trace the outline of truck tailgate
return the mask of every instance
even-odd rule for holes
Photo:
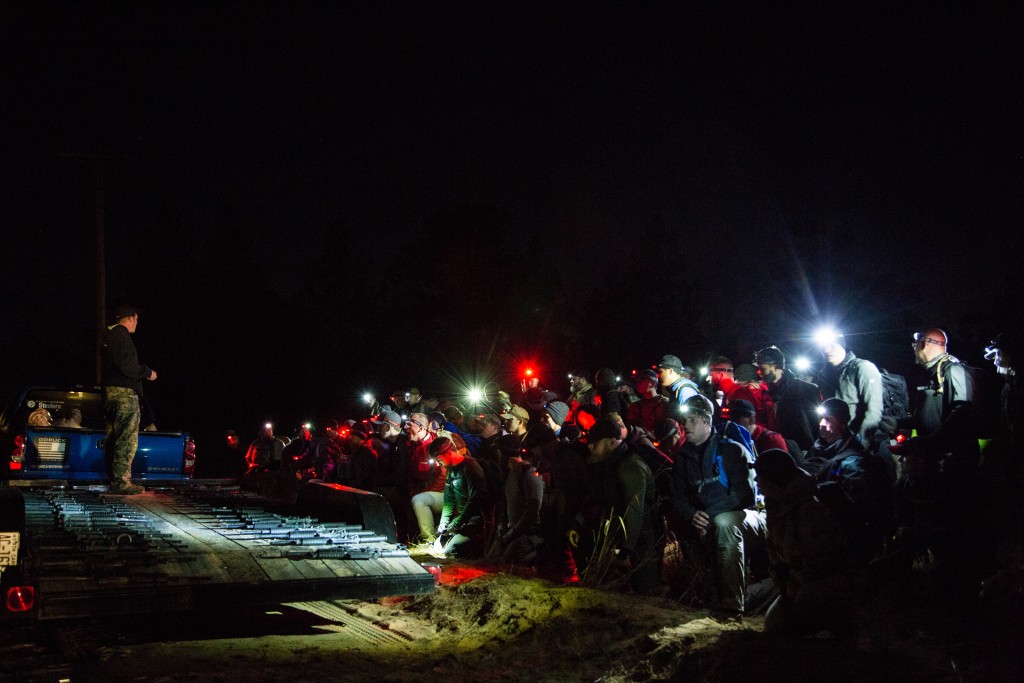
[[[240,491],[205,491],[198,487],[121,497],[91,491],[25,490],[26,522],[23,562],[38,588],[37,617],[44,620],[97,615],[231,608],[235,606],[311,600],[359,599],[428,593],[434,589],[434,576],[411,558],[403,547],[387,541],[387,534],[347,522],[323,522],[309,517],[288,515],[288,509]],[[324,490],[327,496],[345,494]]]

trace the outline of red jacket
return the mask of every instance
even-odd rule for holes
[[[779,449],[788,452],[787,444],[783,436],[777,432],[771,431],[759,424],[756,424],[751,436],[758,454],[762,453],[769,449]]]
[[[428,447],[435,437],[434,433],[428,433],[422,440],[414,445],[409,457],[407,477],[409,496],[428,491],[443,492],[446,478],[446,470],[442,463],[431,458],[428,451]]]

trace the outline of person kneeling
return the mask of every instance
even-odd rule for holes
[[[821,501],[824,497],[813,477],[801,470],[787,452],[771,448],[760,455],[754,465],[757,484],[766,501],[768,530],[767,547],[771,575],[780,593],[767,612],[765,620],[765,631],[790,635],[806,635],[828,630],[837,635],[846,635],[854,627],[853,612],[862,579],[841,522],[831,508]],[[835,483],[825,483],[821,487],[836,487]]]
[[[432,546],[432,554],[441,557],[467,557],[481,554],[485,534],[483,513],[488,494],[485,474],[480,464],[463,449],[457,448],[449,438],[437,438],[429,446],[429,455],[444,464],[447,470],[443,498],[443,505],[436,538]]]

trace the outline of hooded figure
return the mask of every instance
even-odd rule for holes
[[[851,554],[843,527],[834,512],[821,501],[815,479],[797,467],[796,462],[785,450],[771,449],[762,453],[754,465],[757,483],[766,500],[768,533],[767,548],[771,576],[780,594],[768,610],[764,624],[767,631],[797,634],[817,633],[822,630],[844,631],[852,627],[852,614],[860,582],[860,567]]]

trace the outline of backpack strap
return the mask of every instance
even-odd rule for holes
[[[936,395],[943,395],[946,381],[946,372],[953,365],[962,365],[961,361],[957,358],[949,354],[945,354],[937,363],[937,379],[938,387],[936,390]]]

